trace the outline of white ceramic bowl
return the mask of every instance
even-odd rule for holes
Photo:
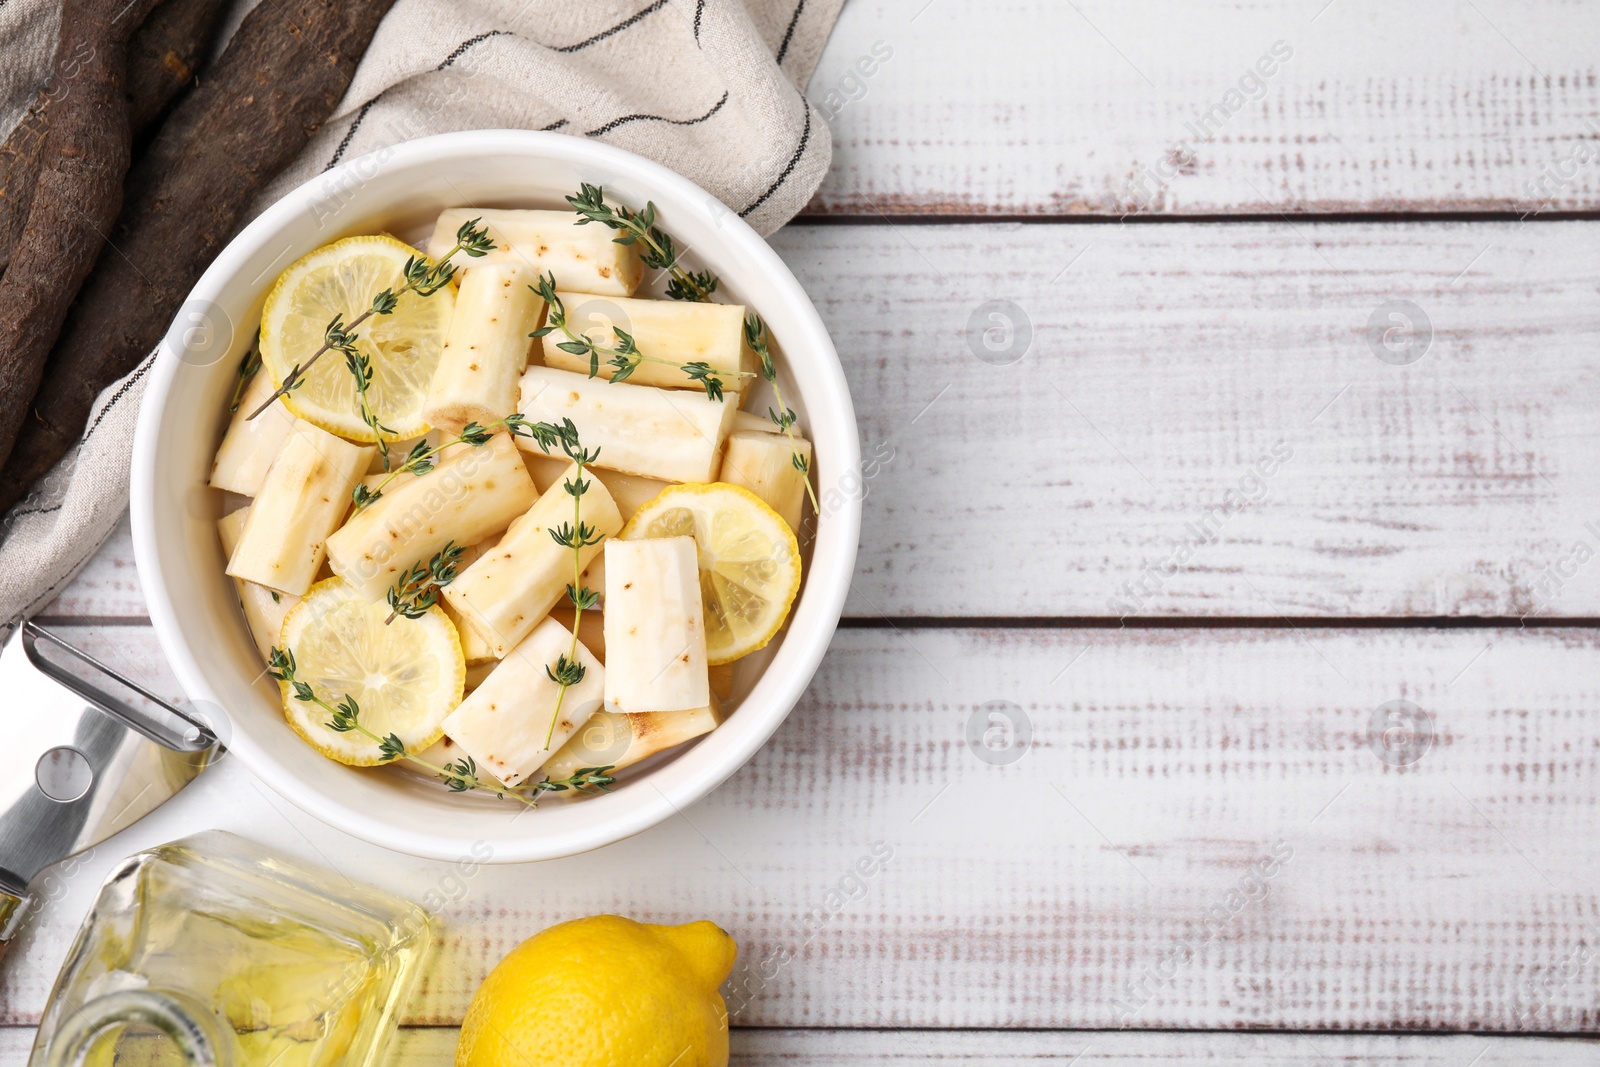
[[[580,138],[524,131],[475,131],[425,138],[350,161],[293,191],[260,216],[223,250],[195,287],[185,310],[199,310],[230,344],[212,346],[207,363],[164,342],[146,389],[132,459],[132,525],[139,574],[163,649],[190,700],[229,719],[219,727],[233,753],[276,792],[313,815],[367,840],[417,856],[453,859],[492,848],[496,863],[554,858],[590,850],[642,831],[702,798],[744,764],[778,727],[811,680],[837,625],[853,568],[860,521],[859,496],[826,488],[853,485],[860,451],[851,400],[834,347],[814,307],[783,262],[741,219],[692,182],[640,156]],[[676,236],[694,263],[721,275],[724,298],[759,310],[782,348],[780,385],[814,444],[816,479],[825,499],[802,588],[784,634],[736,682],[736,709],[718,730],[628,779],[609,795],[572,802],[546,800],[535,813],[488,796],[451,794],[438,784],[394,768],[355,770],[329,761],[299,739],[283,721],[275,683],[265,678],[228,578],[214,524],[225,502],[205,484],[239,359],[247,348],[267,290],[279,272],[304,253],[346,235],[386,231],[415,239],[444,207],[561,207],[582,181],[603,185],[613,200],[636,206],[655,201],[661,225]]]

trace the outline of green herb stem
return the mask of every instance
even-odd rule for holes
[[[622,233],[614,242],[625,245],[642,243],[641,260],[649,268],[669,271],[668,295],[671,299],[697,302],[710,302],[720,280],[709,271],[689,272],[679,266],[676,244],[670,235],[655,226],[656,208],[650,201],[642,212],[634,212],[624,206],[613,207],[605,203],[603,188],[581,182],[579,194],[565,198],[580,216],[580,225],[595,222]]]
[[[556,347],[572,355],[589,357],[589,378],[598,377],[603,357],[606,365],[614,368],[609,380],[614,384],[628,379],[643,361],[677,368],[689,379],[701,385],[709,399],[722,401],[724,391],[724,379],[754,377],[756,372],[716,368],[703,361],[683,362],[642,354],[631,334],[615,326],[609,328],[619,344],[612,346],[603,346],[570,327],[564,303],[556,291],[554,274],[540,276],[538,285],[529,287],[544,299],[549,309],[545,325],[529,335],[540,339],[558,330],[567,338]]]
[[[341,335],[341,342],[335,345],[345,355],[347,366],[355,381],[362,421],[372,430],[382,457],[385,470],[389,470],[390,462],[389,442],[384,434],[394,435],[395,431],[381,422],[371,406],[369,392],[374,373],[370,358],[359,351],[355,344],[354,334]],[[337,317],[329,327],[330,334],[336,331],[339,321]]]
[[[598,604],[598,594],[581,586],[581,555],[583,548],[601,543],[605,536],[595,527],[583,522],[581,500],[592,484],[583,477],[588,469],[598,458],[601,449],[587,450],[582,446],[577,430],[570,418],[564,418],[560,427],[538,424],[557,430],[556,440],[549,440],[537,434],[533,435],[546,453],[557,444],[575,465],[574,475],[563,482],[564,489],[573,499],[573,520],[549,531],[553,541],[573,552],[573,582],[567,586],[568,601],[575,607],[570,647],[553,665],[546,665],[546,675],[559,686],[547,733],[545,748],[549,749],[567,690],[584,679],[587,670],[578,658],[578,635],[583,612]]]
[[[483,426],[475,421],[468,423],[456,437],[437,445],[431,445],[425,440],[417,441],[401,465],[388,473],[372,490],[359,483],[353,491],[354,510],[358,512],[380,499],[384,491],[396,478],[408,473],[419,477],[432,471],[436,465],[435,461],[442,452],[458,444],[467,444],[477,449],[490,442],[498,429],[505,429],[514,436],[536,437],[535,426],[518,413]],[[539,424],[548,433],[558,433],[559,429],[550,424]]]
[[[678,265],[678,252],[673,238],[655,225],[656,208],[650,201],[640,213],[623,206],[612,207],[605,202],[603,188],[582,182],[578,194],[565,198],[580,216],[579,224],[598,223],[623,234],[613,240],[622,245],[641,243],[641,260],[649,267],[666,270],[672,275],[667,294],[673,299],[709,302],[720,283],[710,271],[688,272]],[[758,314],[751,312],[745,320],[745,339],[761,361],[761,376],[771,385],[779,411],[768,414],[789,442],[793,467],[805,476],[805,488],[814,510],[820,515],[820,504],[810,478],[810,462],[800,451],[794,429],[796,413],[785,404],[770,351],[768,328]],[[567,329],[557,301],[552,302],[553,289],[546,295],[541,277],[541,292],[552,305],[551,323],[538,336],[560,327],[570,339],[560,347],[577,355],[587,350],[591,357],[591,378],[598,373],[598,354],[605,351]],[[700,364],[685,364],[681,369],[705,385],[708,397],[720,398],[722,383],[709,375],[728,373]],[[636,361],[611,379],[619,382],[637,365]],[[633,348],[632,338],[613,329],[624,340],[623,349]],[[615,357],[610,362],[622,368]]]
[[[771,385],[778,408],[776,412],[769,409],[769,418],[787,438],[791,452],[791,463],[804,477],[805,487],[815,513],[820,515],[820,506],[810,478],[810,465],[806,457],[801,454],[793,429],[798,416],[784,402],[777,378],[775,363],[770,351],[769,332],[764,320],[756,312],[750,312],[746,318],[744,327],[746,342],[756,354],[760,363],[762,377]]]
[[[231,413],[237,412],[245,391],[262,365],[260,352],[258,344],[253,344],[241,359],[237,372],[237,381],[227,410]]]
[[[820,506],[809,476],[809,463],[799,450],[793,428],[794,420],[792,410],[785,407],[780,388],[774,379],[771,383],[777,404],[789,417],[785,418],[782,428],[790,444],[792,465],[804,475],[804,484],[814,512],[820,516]]]
[[[398,291],[386,288],[374,297],[371,306],[359,314],[347,324],[342,324],[342,315],[335,316],[326,331],[323,345],[307,359],[291,368],[283,382],[266,401],[250,414],[249,419],[257,417],[276,400],[301,385],[306,372],[327,352],[335,348],[345,349],[357,340],[356,329],[374,314],[391,315],[402,296],[412,292],[424,297],[431,296],[450,282],[457,268],[449,261],[459,252],[477,259],[496,247],[484,228],[479,226],[480,219],[467,220],[458,231],[456,244],[436,263],[430,264],[426,256],[411,256],[403,269],[405,281]],[[364,403],[365,389],[359,386],[362,392]]]
[[[465,551],[464,547],[455,545],[452,539],[424,565],[420,560],[403,574],[389,590],[386,599],[392,611],[385,621],[387,626],[401,616],[413,620],[421,617],[437,603],[440,590],[452,583],[457,575],[459,562]]]
[[[532,787],[537,792],[557,792],[569,789],[585,793],[600,793],[609,792],[617,779],[607,773],[614,769],[614,765],[578,768],[573,774],[564,779],[554,780],[547,778]]]
[[[567,657],[568,664],[577,664],[578,637],[584,608],[584,598],[581,594],[575,597],[568,595],[574,606],[572,638]],[[547,734],[545,749],[549,749],[569,684],[563,680],[559,685],[558,693]],[[581,583],[581,545],[572,549],[573,577],[571,590],[579,590]],[[581,505],[582,491],[572,493],[574,509],[574,526],[581,528]],[[584,471],[584,465],[580,458],[576,467],[576,479],[581,482]]]
[[[531,808],[536,807],[536,801],[515,791],[486,784],[477,776],[475,763],[468,757],[444,767],[410,753],[396,734],[381,736],[360,723],[360,709],[354,698],[346,694],[337,707],[318,695],[310,684],[297,679],[295,658],[292,651],[272,647],[268,674],[289,686],[297,700],[315,705],[330,714],[327,727],[341,733],[354,732],[376,742],[383,763],[403,759],[426,769],[445,782],[454,793],[475,790],[489,792],[501,798],[510,796]],[[535,791],[556,791],[541,784]]]

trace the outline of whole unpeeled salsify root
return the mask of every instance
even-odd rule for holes
[[[130,134],[135,153],[158,119],[193,80],[203,58],[211,44],[226,6],[213,0],[163,0],[133,35],[128,47],[126,81]],[[0,144],[0,275],[10,260],[31,207],[51,112],[67,93],[70,83],[62,81],[42,88],[24,116]]]
[[[132,370],[157,344],[197,278],[234,233],[262,187],[297,155],[336,107],[391,0],[276,0],[253,7],[205,78],[176,107],[127,179],[127,205],[110,236],[119,254],[103,256],[84,285],[33,402],[33,416],[0,473],[0,511],[10,507],[79,439],[94,399],[104,387]]]
[[[45,363],[76,293],[94,265],[122,204],[123,180],[129,166],[131,142],[124,82],[129,40],[158,0],[65,0],[50,87],[50,119],[42,146],[34,194],[13,256],[0,285],[0,458],[9,455],[42,377]]]

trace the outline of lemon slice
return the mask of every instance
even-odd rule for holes
[[[388,235],[346,238],[309,253],[282,273],[267,298],[262,314],[260,344],[262,362],[278,386],[296,364],[310,358],[324,343],[327,326],[338,315],[346,325],[371,307],[374,296],[385,289],[399,290],[404,283],[404,265],[419,251]],[[421,416],[425,395],[442,350],[455,299],[454,286],[447,285],[428,298],[410,291],[401,297],[392,314],[371,316],[356,328],[358,349],[372,361],[373,375],[367,398],[380,423],[395,432],[383,436],[390,441],[420,436],[430,428]],[[342,353],[333,350],[320,357],[284,401],[293,413],[330,432],[354,441],[373,442],[378,437],[363,420],[355,380]]]
[[[311,685],[318,697],[335,707],[347,695],[357,700],[360,726],[382,737],[395,734],[410,753],[419,753],[442,738],[442,721],[463,699],[465,663],[454,627],[437,605],[415,620],[402,617],[385,626],[390,611],[388,603],[368,601],[337,576],[315,584],[285,618],[279,644],[295,654],[297,680]],[[332,716],[318,704],[297,700],[287,683],[281,683],[286,721],[304,740],[329,758],[355,767],[383,764],[378,744],[360,731],[337,732],[327,725]]]
[[[791,529],[773,509],[747,489],[721,482],[671,485],[639,509],[618,535],[623,540],[690,535],[696,540],[710,666],[725,664],[764,647],[782,626],[800,586],[801,568],[797,541]]]

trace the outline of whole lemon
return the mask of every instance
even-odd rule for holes
[[[726,1009],[718,988],[730,972],[738,948],[730,935],[708,920],[673,926],[644,924],[617,915],[601,915],[558,924],[523,942],[499,963],[480,986],[465,1016],[456,1055],[456,1067],[526,1067],[529,1063],[568,1067],[726,1067],[729,1053]]]

